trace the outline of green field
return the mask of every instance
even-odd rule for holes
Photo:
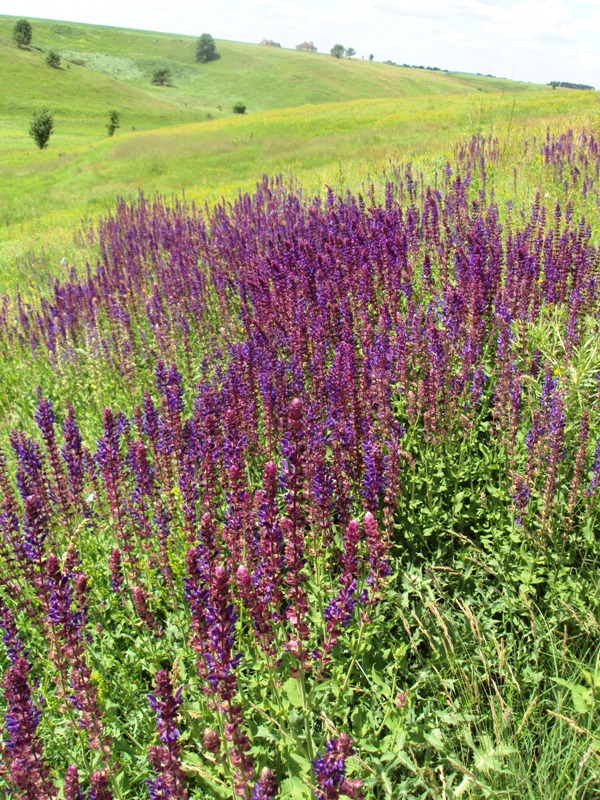
[[[309,190],[321,191],[325,185],[358,186],[366,176],[379,173],[388,159],[407,161],[439,153],[446,157],[456,142],[473,133],[509,134],[531,125],[541,133],[547,124],[566,119],[575,124],[594,119],[597,109],[595,93],[558,90],[499,79],[399,67],[269,47],[216,40],[221,59],[203,66],[194,61],[195,38],[41,20],[34,21],[32,49],[16,49],[11,37],[14,18],[0,16],[0,69],[12,78],[0,88],[0,145],[4,154],[0,170],[0,253],[5,263],[0,287],[15,287],[20,262],[35,252],[57,262],[65,255],[75,258],[70,242],[74,227],[110,207],[117,196],[130,197],[139,192],[185,192],[190,199],[210,202],[249,188],[261,175],[294,172]],[[55,131],[46,150],[38,151],[27,132],[33,110],[46,104],[55,115]],[[154,69],[162,65],[172,70],[173,87],[155,87],[149,82]],[[113,108],[121,114],[121,127],[111,140],[106,135],[107,114]],[[52,48],[63,56],[60,70],[45,65],[45,53]],[[246,117],[231,114],[232,104],[239,100],[248,106]]]

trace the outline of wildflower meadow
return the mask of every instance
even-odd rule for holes
[[[306,196],[296,180],[264,177],[252,193],[202,209],[181,198],[137,197],[79,231],[80,246],[96,256],[85,269],[68,268],[50,289],[9,294],[0,301],[0,353],[11,371],[4,402],[21,415],[0,431],[0,716],[0,795],[15,800],[357,798],[596,798],[600,796],[600,514],[600,255],[598,233],[600,141],[591,129],[524,138],[510,151],[496,137],[473,136],[428,172],[394,163],[361,190]]]

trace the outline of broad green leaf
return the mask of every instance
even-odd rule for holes
[[[282,688],[284,695],[295,708],[302,708],[303,705],[299,689],[297,678],[290,678],[282,684]]]
[[[578,714],[588,714],[592,709],[594,705],[594,698],[592,689],[580,684],[572,683],[558,677],[551,677],[552,681],[570,690],[574,709]]]
[[[299,776],[285,778],[281,785],[281,798],[289,798],[289,800],[307,800],[310,796],[310,791]]]
[[[443,749],[444,745],[443,737],[440,728],[436,728],[425,734],[425,740],[435,748],[439,750]]]

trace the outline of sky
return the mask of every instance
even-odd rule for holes
[[[264,38],[280,42],[283,47],[292,47],[305,40],[313,41],[320,52],[328,52],[335,43],[354,48],[358,57],[374,55],[375,60],[486,74],[543,84],[554,80],[588,84],[600,89],[600,0],[420,0],[306,0],[287,2],[283,0],[222,0],[215,2],[180,0],[104,0],[90,5],[77,0],[0,0],[0,13],[20,17],[53,19],[185,34],[196,36],[208,31],[214,38],[257,43]]]

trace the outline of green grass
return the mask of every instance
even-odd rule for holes
[[[113,204],[117,196],[129,197],[139,191],[169,193],[185,191],[191,199],[210,202],[252,187],[260,175],[293,172],[309,191],[322,191],[325,185],[356,187],[368,176],[380,172],[390,158],[406,161],[434,154],[443,160],[458,139],[475,132],[509,132],[515,128],[596,115],[596,93],[563,91],[497,78],[392,66],[355,59],[337,60],[328,55],[216,40],[221,59],[205,66],[195,63],[195,37],[33,19],[32,47],[17,49],[12,40],[13,16],[0,19],[0,71],[11,78],[0,86],[0,257],[4,266],[0,279],[0,291],[14,290],[41,259],[52,273],[62,258],[77,259],[71,236],[81,219],[93,218]],[[37,151],[28,133],[32,111],[45,104],[54,112],[55,130],[46,151]],[[173,87],[154,87],[149,80],[158,66],[167,66],[173,74]],[[112,140],[107,137],[106,126],[110,109],[119,111],[122,125]],[[44,55],[52,48],[62,55],[61,69],[50,69]],[[239,99],[249,107],[245,118],[231,114],[231,105]]]
[[[205,65],[195,63],[196,35],[185,36],[34,19],[32,47],[41,48],[31,53],[43,62],[43,51],[54,49],[66,60],[83,62],[91,72],[111,77],[135,86],[151,96],[159,96],[174,107],[208,110],[215,114],[229,113],[233,102],[243,100],[251,111],[255,111],[314,103],[410,95],[529,90],[529,84],[477,76],[398,67],[355,59],[336,60],[329,55],[304,53],[292,50],[217,40],[217,47],[222,59]],[[27,51],[17,52],[11,38],[15,17],[0,17],[0,41],[15,58]],[[174,84],[172,88],[151,87],[150,82],[153,70],[159,66],[171,69]]]

